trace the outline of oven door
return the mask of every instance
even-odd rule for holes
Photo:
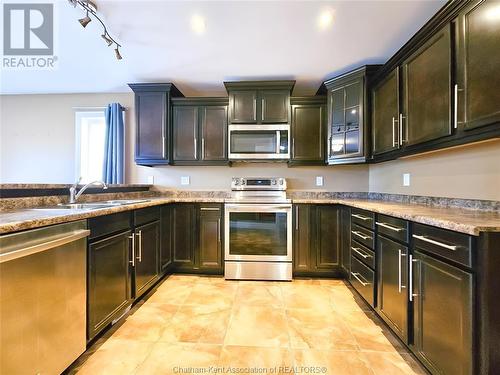
[[[238,160],[267,159],[290,159],[289,145],[290,141],[290,125],[230,125],[228,129],[229,130],[228,139],[229,144],[228,147],[229,159]]]
[[[292,261],[292,204],[225,204],[225,260],[230,261]]]

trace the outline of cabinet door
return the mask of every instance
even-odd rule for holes
[[[373,142],[373,154],[379,154],[397,149],[399,146],[399,132],[398,128],[399,106],[399,75],[398,68],[397,68],[387,76],[372,92],[372,120]]]
[[[417,250],[410,265],[413,269],[414,319],[414,347],[417,354],[424,363],[430,368],[432,373],[449,374],[472,374],[472,295],[473,279],[471,274],[421,253]]]
[[[310,244],[311,238],[311,205],[305,204],[296,204],[294,207],[294,229],[293,248],[294,246],[293,264],[294,272],[307,272],[311,271],[311,248]]]
[[[236,123],[234,124],[243,123],[257,123],[257,90],[232,90],[229,94],[229,113],[230,123]]]
[[[289,99],[290,93],[286,90],[263,90],[259,91],[259,95],[261,110],[261,123],[289,123],[290,102]]]
[[[201,132],[202,136],[201,145],[201,160],[206,161],[216,161],[227,160],[227,106],[206,106],[201,108]]]
[[[409,58],[403,63],[404,107],[405,117],[400,117],[401,143],[412,145],[450,135],[452,130],[451,117],[451,45],[450,26],[448,25],[437,33]]]
[[[378,299],[377,310],[381,316],[401,339],[406,342],[408,336],[407,334],[408,314],[407,281],[408,248],[399,244],[382,236],[377,236],[378,272],[378,291],[379,295]]]
[[[315,226],[317,231],[316,235],[315,252],[315,269],[319,271],[329,271],[339,266],[340,262],[340,210],[338,206],[324,205],[318,205],[316,208],[316,224]]]
[[[458,118],[459,124],[466,130],[500,122],[500,75],[498,71],[500,64],[500,30],[499,5],[498,1],[481,0],[473,2],[463,10],[456,23],[458,44],[457,53],[457,71]]]
[[[140,226],[135,231],[136,236],[135,283],[135,296],[136,298],[142,295],[153,282],[158,279],[159,273],[159,257],[160,235],[160,225],[159,220],[151,223]]]
[[[167,116],[167,94],[160,92],[137,92],[135,96],[136,124],[136,136],[135,159],[137,162],[150,160],[163,161],[168,162]]]
[[[129,231],[100,240],[89,244],[88,249],[89,262],[88,269],[88,340],[93,338],[112,321],[120,316],[131,303],[130,273],[129,262],[131,259],[130,249],[131,239],[131,232]]]
[[[324,162],[324,132],[325,106],[321,105],[292,105],[292,124],[291,128],[292,134],[292,159],[298,161],[313,161]]]
[[[200,207],[199,222],[199,261],[198,261],[200,269],[222,270],[222,229],[221,224],[222,212],[221,214],[222,207],[213,205],[207,206],[203,205]]]
[[[198,118],[199,112],[197,106],[179,106],[173,108],[173,161],[194,161],[198,159],[197,143],[198,131]]]
[[[341,239],[342,243],[341,244],[342,248],[341,252],[342,256],[341,257],[342,267],[349,276],[350,272],[350,268],[351,246],[351,235],[350,228],[351,216],[349,207],[342,207],[341,212]]]
[[[173,206],[173,212],[172,216],[173,220],[173,237],[174,263],[176,268],[187,270],[192,270],[195,266],[194,252],[195,242],[195,232],[196,216],[195,218],[196,206],[193,204],[178,204]]]
[[[162,272],[166,270],[172,263],[172,209],[171,205],[161,206],[161,233],[160,256],[160,268]]]

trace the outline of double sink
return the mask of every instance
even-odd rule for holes
[[[141,199],[129,200],[123,199],[125,200],[111,200],[100,202],[77,203],[59,204],[55,206],[40,207],[32,208],[35,210],[88,210],[106,208],[138,203],[147,202],[150,200],[146,199]]]

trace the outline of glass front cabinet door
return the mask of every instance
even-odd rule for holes
[[[336,77],[325,82],[328,98],[328,148],[327,152],[328,164],[336,164],[359,163],[366,161],[369,148],[367,143],[369,139],[368,135],[369,125],[367,90],[367,84],[371,76],[378,69],[379,65],[371,65],[362,67],[338,77]]]

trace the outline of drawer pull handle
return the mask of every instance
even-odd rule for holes
[[[216,207],[201,207],[200,210],[203,211],[220,211],[220,209]]]
[[[351,214],[351,216],[362,220],[365,221],[367,221],[371,219],[372,218],[367,217],[357,214]]]
[[[431,239],[425,236],[413,234],[413,238],[415,238],[432,244],[445,248],[449,250],[456,251],[458,247],[459,246],[445,244],[441,242]]]
[[[361,233],[357,231],[351,231],[351,233],[363,239],[363,240],[367,240],[372,238],[368,236],[365,236]]]
[[[363,281],[361,278],[361,274],[353,272],[351,272],[351,275],[361,283],[363,287],[370,285],[370,283],[366,281]]]
[[[358,254],[365,259],[370,258],[372,258],[372,255],[371,255],[361,252],[361,249],[356,247],[352,247],[350,248]]]
[[[380,222],[376,222],[376,225],[383,227],[396,232],[400,232],[405,230],[405,228],[397,227],[390,225],[386,223]]]

